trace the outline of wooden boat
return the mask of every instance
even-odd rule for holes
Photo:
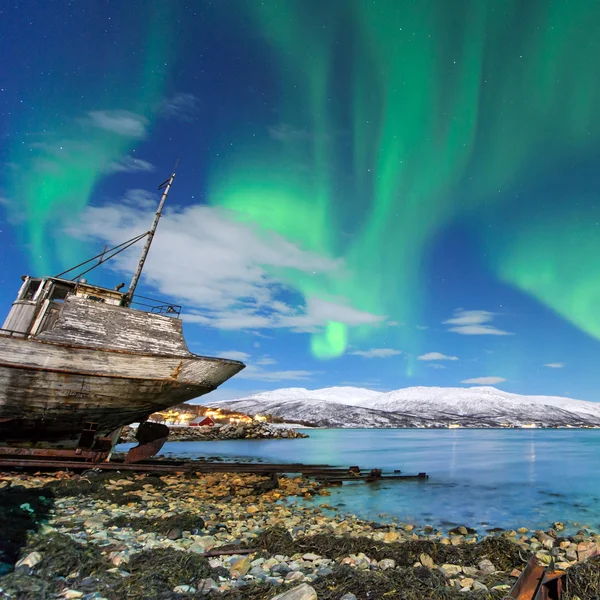
[[[137,238],[147,240],[137,270],[127,291],[121,291],[123,284],[110,289],[92,285],[80,277],[26,277],[0,332],[0,454],[39,454],[61,456],[77,455],[96,460],[107,459],[118,438],[122,426],[136,422],[144,423],[150,414],[208,393],[244,368],[244,363],[227,359],[198,356],[189,351],[184,339],[179,307],[171,304],[150,305],[134,294],[175,173],[159,188],[164,190],[151,230]],[[162,425],[147,423],[138,430],[139,449],[130,458],[134,460],[153,455],[165,441],[168,429]],[[102,263],[132,244],[131,240],[100,255]]]

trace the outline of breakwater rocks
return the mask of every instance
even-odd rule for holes
[[[190,479],[170,475],[162,477],[113,473],[83,476],[60,473],[52,476],[4,475],[0,483],[2,520],[6,527],[25,526],[30,532],[28,537],[11,530],[5,538],[21,540],[18,548],[13,544],[7,553],[0,544],[0,558],[5,575],[0,578],[0,597],[24,599],[60,597],[90,600],[218,598],[224,600],[360,600],[370,598],[398,598],[416,600],[464,598],[503,599],[531,555],[568,569],[565,600],[596,598],[600,584],[600,536],[584,530],[567,537],[559,522],[545,532],[523,529],[482,534],[463,526],[447,532],[395,522],[381,525],[345,515],[326,503],[328,490],[307,479],[281,477],[278,489],[267,485],[267,478],[246,474],[203,475]],[[313,498],[317,505],[311,506],[295,501],[294,497]],[[43,504],[23,501],[26,496],[45,499]]]
[[[169,441],[209,441],[243,439],[291,439],[308,438],[309,436],[297,430],[271,426],[267,423],[254,421],[250,423],[230,423],[222,425],[218,423],[210,427],[170,427]],[[134,428],[127,427],[122,430],[121,438],[122,442],[136,442]]]

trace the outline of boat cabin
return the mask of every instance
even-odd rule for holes
[[[63,304],[67,297],[73,296],[104,304],[116,306],[125,306],[128,300],[126,292],[119,291],[123,285],[112,290],[88,284],[86,280],[73,281],[50,277],[44,278],[35,278],[24,275],[23,283],[8,315],[2,327],[2,332],[14,335],[34,336],[53,327],[58,317]]]

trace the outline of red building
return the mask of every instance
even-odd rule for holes
[[[208,417],[199,416],[191,421],[188,426],[214,426],[215,422],[212,418]]]

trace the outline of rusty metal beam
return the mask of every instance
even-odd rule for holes
[[[513,600],[560,600],[564,587],[564,583],[565,571],[557,570],[552,570],[548,567],[540,563],[534,555],[530,560],[506,598]]]
[[[58,469],[75,471],[90,469],[139,472],[172,473],[192,472],[199,473],[247,473],[271,475],[283,473],[292,474],[300,474],[333,483],[349,480],[369,481],[369,477],[350,475],[347,468],[323,465],[246,463],[240,462],[215,462],[198,460],[186,461],[154,460],[144,460],[133,463],[121,460],[113,460],[97,463],[91,463],[84,460],[54,460],[55,457],[39,458],[41,457],[25,456],[0,457],[0,469],[21,468],[30,468],[54,470]],[[423,473],[416,475],[384,475],[380,479],[427,479],[427,475]]]

